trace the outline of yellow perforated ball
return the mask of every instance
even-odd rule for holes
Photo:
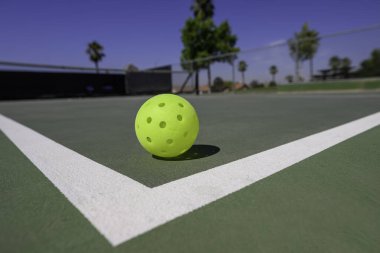
[[[197,137],[199,130],[199,122],[197,114],[193,106],[185,99],[179,96],[171,94],[161,94],[148,99],[140,108],[136,116],[135,123],[135,130],[137,138],[144,149],[153,155],[166,158],[179,156],[191,148]]]

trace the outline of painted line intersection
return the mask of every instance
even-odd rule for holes
[[[380,125],[380,112],[368,116],[328,130],[294,141],[260,153],[180,179],[152,188],[146,186],[126,176],[95,162],[12,120],[0,114],[0,128],[4,133],[29,159],[67,198],[114,247],[120,244],[165,223],[215,201],[254,183],[352,137]]]

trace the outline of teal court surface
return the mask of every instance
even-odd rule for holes
[[[162,159],[146,153],[139,144],[134,132],[134,120],[138,109],[148,97],[123,97],[0,102],[0,252],[380,252],[380,92],[358,92],[322,94],[236,94],[197,96],[185,96],[197,110],[200,123],[200,132],[195,144],[187,153],[174,159]]]

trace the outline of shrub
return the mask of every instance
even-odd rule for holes
[[[224,90],[225,88],[225,84],[224,80],[220,77],[216,77],[213,82],[213,84],[211,88],[212,88],[212,91],[216,92],[220,92]]]
[[[264,84],[260,84],[257,80],[253,80],[252,82],[251,80],[250,87],[253,88],[263,88],[264,86]]]
[[[224,86],[224,90],[232,90],[233,89],[233,85],[234,85],[232,81],[225,81]]]
[[[293,76],[292,75],[288,75],[284,78],[289,82],[287,83],[292,83],[293,81]]]

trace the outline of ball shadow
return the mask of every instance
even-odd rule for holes
[[[219,152],[220,148],[216,146],[210,145],[193,145],[189,150],[179,156],[171,158],[160,157],[153,155],[151,156],[154,158],[159,160],[170,161],[183,161],[199,159],[211,156]]]

